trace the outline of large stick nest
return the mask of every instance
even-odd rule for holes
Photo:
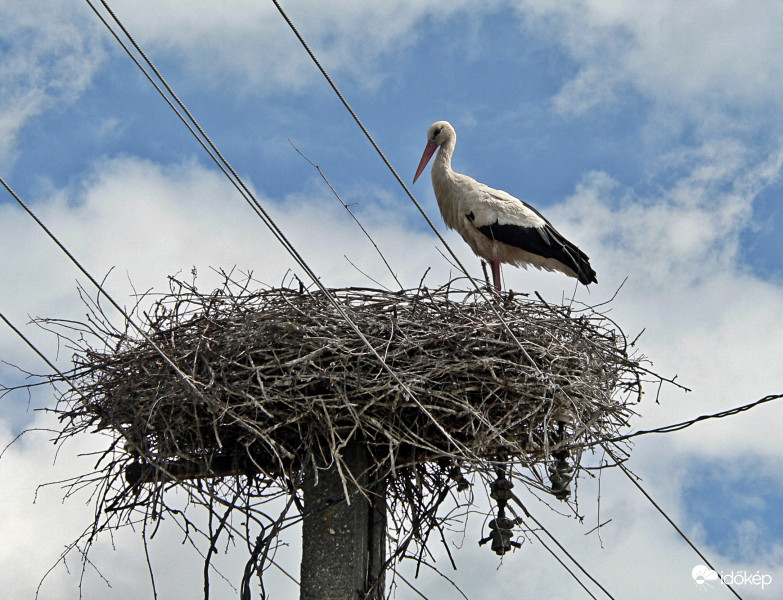
[[[349,473],[341,456],[346,444],[359,443],[370,449],[375,467],[369,477],[386,488],[390,556],[423,558],[430,532],[446,525],[462,528],[474,502],[466,476],[482,481],[498,504],[498,520],[489,523],[494,550],[500,554],[511,548],[511,520],[500,528],[504,511],[497,491],[512,478],[535,490],[568,499],[571,483],[579,472],[581,451],[619,435],[641,397],[643,376],[662,381],[642,366],[642,358],[630,355],[625,335],[608,317],[585,305],[554,306],[518,295],[459,290],[456,281],[437,289],[421,288],[397,292],[355,288],[331,290],[328,294],[299,287],[249,290],[253,278],[238,284],[226,275],[223,287],[207,295],[172,277],[170,291],[144,310],[150,296],[142,297],[131,315],[141,330],[114,327],[98,299],[82,295],[90,311],[84,323],[43,318],[39,323],[61,335],[75,352],[56,411],[64,422],[59,441],[86,431],[104,431],[112,439],[93,473],[74,479],[73,488],[98,485],[96,520],[84,541],[83,556],[101,530],[168,514],[197,545],[195,531],[207,538],[211,549],[223,533],[244,539],[251,554],[248,571],[262,573],[292,501],[302,514],[299,489],[303,468],[339,468],[347,496],[355,494],[368,473]],[[186,491],[189,505],[202,505],[211,517],[226,507],[217,530],[202,531],[178,504],[167,505],[167,492],[174,487]],[[271,517],[264,506],[275,497],[289,499],[279,517]],[[234,507],[242,511],[245,527],[234,527],[227,518]],[[455,506],[443,516],[437,513],[448,498]],[[367,340],[363,340],[335,304],[339,305]]]
[[[72,421],[120,432],[130,456],[142,459],[129,470],[130,479],[150,479],[150,466],[162,476],[178,477],[236,472],[277,474],[314,456],[329,465],[349,439],[360,439],[371,446],[378,462],[390,467],[444,457],[462,464],[502,455],[518,456],[528,465],[547,460],[555,448],[583,446],[613,436],[625,424],[641,394],[639,363],[629,356],[625,337],[612,321],[589,308],[557,307],[518,296],[491,299],[495,310],[474,293],[448,287],[397,292],[351,288],[330,291],[372,346],[374,353],[324,293],[282,288],[251,292],[228,284],[207,296],[174,279],[171,294],[161,297],[146,315],[147,339],[123,333],[99,350],[87,346],[75,356],[78,396],[66,414]]]

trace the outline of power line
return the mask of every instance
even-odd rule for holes
[[[576,558],[569,553],[566,549],[543,524],[530,513],[516,494],[512,494],[510,498],[516,502],[528,518],[530,518],[560,549],[573,563],[580,570],[612,600],[615,600],[608,590],[594,577],[581,564]],[[531,528],[529,528],[538,540],[558,561],[587,592],[591,597],[596,598],[579,579],[555,553],[552,549],[550,549],[537,533]]]
[[[127,323],[149,343],[174,370],[193,391],[200,395],[201,393],[191,378],[181,370],[156,342],[134,322],[126,312],[106,291],[103,287],[82,265],[75,257],[59,240],[21,199],[4,179],[0,175],[0,182],[15,200],[73,263],[125,319]]]
[[[595,442],[588,445],[597,445],[609,442],[617,442],[644,435],[656,433],[670,433],[682,430],[695,424],[702,421],[733,416],[749,410],[765,403],[781,399],[783,399],[783,394],[776,394],[766,396],[751,403],[719,412],[700,416],[683,422],[646,430],[642,430],[632,433],[608,439]]]
[[[486,295],[481,287],[470,274],[434,224],[424,209],[413,195],[358,116],[325,69],[277,0],[272,0],[279,12],[319,70],[387,167],[413,203],[459,267],[494,313],[506,331],[518,346],[530,364],[535,368],[542,380],[548,379],[535,362],[510,328],[492,301]]]
[[[538,534],[534,529],[530,529],[530,532],[535,536],[538,541],[552,556],[571,576],[589,596],[595,600],[597,600],[597,598],[579,577],[554,551]],[[612,596],[608,596],[611,598],[614,600]]]
[[[641,485],[636,478],[627,468],[617,456],[609,449],[607,445],[602,444],[603,448],[613,459],[627,477],[654,507],[668,522],[682,538],[698,555],[711,570],[717,571],[702,552],[696,546],[665,511],[657,504],[646,490]],[[741,596],[734,589],[731,585],[724,583],[733,594],[740,600],[742,600]]]
[[[56,372],[61,379],[68,382],[70,385],[70,382],[58,368],[11,322],[1,311],[0,313],[0,317],[6,324],[10,328],[55,372]]]
[[[178,367],[159,345],[154,342],[130,317],[126,312],[106,291],[103,287],[82,265],[75,257],[59,240],[21,199],[4,179],[0,175],[0,183],[17,202],[72,262],[89,280],[111,304],[124,318],[127,324],[139,333],[145,340],[172,368],[185,384],[189,388],[199,396],[203,395],[191,378]],[[17,334],[26,343],[77,393],[81,396],[82,392],[76,388],[71,380],[60,371],[14,326],[3,315],[3,321],[7,323]],[[162,472],[169,474],[165,466],[159,466]]]
[[[344,307],[324,285],[316,274],[291,243],[210,138],[136,41],[105,0],[101,0],[102,5],[175,102],[182,110],[200,135],[200,138],[191,126],[187,127],[214,161],[226,166],[221,169],[237,188],[259,217],[335,308],[369,350],[406,394],[423,412],[448,440],[457,447],[467,451],[466,447],[453,438],[418,399],[412,391],[385,361],[350,317]],[[154,83],[151,77],[109,24],[100,14],[90,0],[85,1],[109,30],[133,61],[144,73],[173,110],[173,106],[159,86]],[[188,125],[183,116],[175,109],[180,119]]]

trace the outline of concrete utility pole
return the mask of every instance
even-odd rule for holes
[[[352,441],[343,451],[344,468],[349,469],[361,486],[364,493],[347,477],[346,483],[350,496],[350,505],[346,502],[342,476],[335,465],[326,470],[318,470],[317,484],[312,462],[306,465],[303,482],[304,510],[300,594],[300,600],[381,600],[384,596],[385,531],[386,525],[385,482],[374,482],[368,476],[368,470],[373,471],[374,461],[365,444]]]

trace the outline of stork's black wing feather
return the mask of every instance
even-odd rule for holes
[[[589,257],[572,243],[565,238],[547,221],[543,227],[524,227],[517,225],[496,223],[476,228],[487,237],[545,258],[555,259],[575,272],[578,280],[583,284],[597,283],[596,273],[590,266]]]

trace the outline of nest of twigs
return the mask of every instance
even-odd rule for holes
[[[100,349],[86,348],[75,356],[77,399],[64,414],[73,421],[119,432],[128,451],[128,476],[132,483],[158,478],[263,473],[275,476],[314,456],[328,465],[348,440],[358,439],[370,446],[377,461],[392,470],[401,465],[446,458],[456,463],[474,463],[501,455],[519,457],[527,466],[546,461],[557,448],[578,448],[616,435],[631,414],[629,405],[639,401],[641,390],[638,362],[629,356],[625,337],[612,321],[588,308],[560,307],[516,296],[490,299],[491,307],[474,293],[447,287],[399,292],[353,288],[330,291],[364,337],[364,341],[327,295],[302,289],[278,288],[251,292],[227,286],[206,296],[176,280],[171,294],[161,297],[146,315],[146,337],[126,335]]]
[[[464,522],[469,510],[437,514],[447,496],[464,509],[473,504],[471,493],[461,500],[456,492],[469,490],[468,480],[521,481],[530,489],[568,499],[583,450],[618,436],[642,395],[643,360],[630,354],[625,335],[608,317],[585,305],[555,306],[519,295],[459,290],[457,281],[436,289],[421,288],[397,292],[359,288],[313,291],[302,286],[251,290],[252,279],[237,284],[227,274],[223,287],[207,295],[172,277],[170,292],[142,311],[150,297],[141,299],[132,314],[140,329],[114,327],[98,301],[83,296],[90,311],[86,323],[43,319],[44,326],[59,332],[75,350],[73,369],[64,375],[70,388],[62,393],[56,410],[64,424],[60,439],[100,429],[113,439],[95,471],[72,484],[98,483],[98,511],[87,544],[103,529],[167,514],[189,532],[198,530],[181,509],[167,507],[166,492],[174,487],[186,490],[189,504],[201,505],[214,515],[217,506],[242,509],[247,529],[229,533],[245,540],[260,574],[259,543],[248,527],[253,523],[266,532],[263,545],[272,543],[293,499],[301,512],[298,492],[303,466],[343,465],[343,448],[357,442],[369,450],[374,465],[372,479],[385,487],[391,555],[423,554],[430,531],[448,521]],[[511,521],[489,535],[498,554],[510,549]],[[276,522],[262,506],[273,497],[290,498]],[[204,534],[214,547],[221,529]],[[503,516],[501,501],[494,486],[491,494]]]

